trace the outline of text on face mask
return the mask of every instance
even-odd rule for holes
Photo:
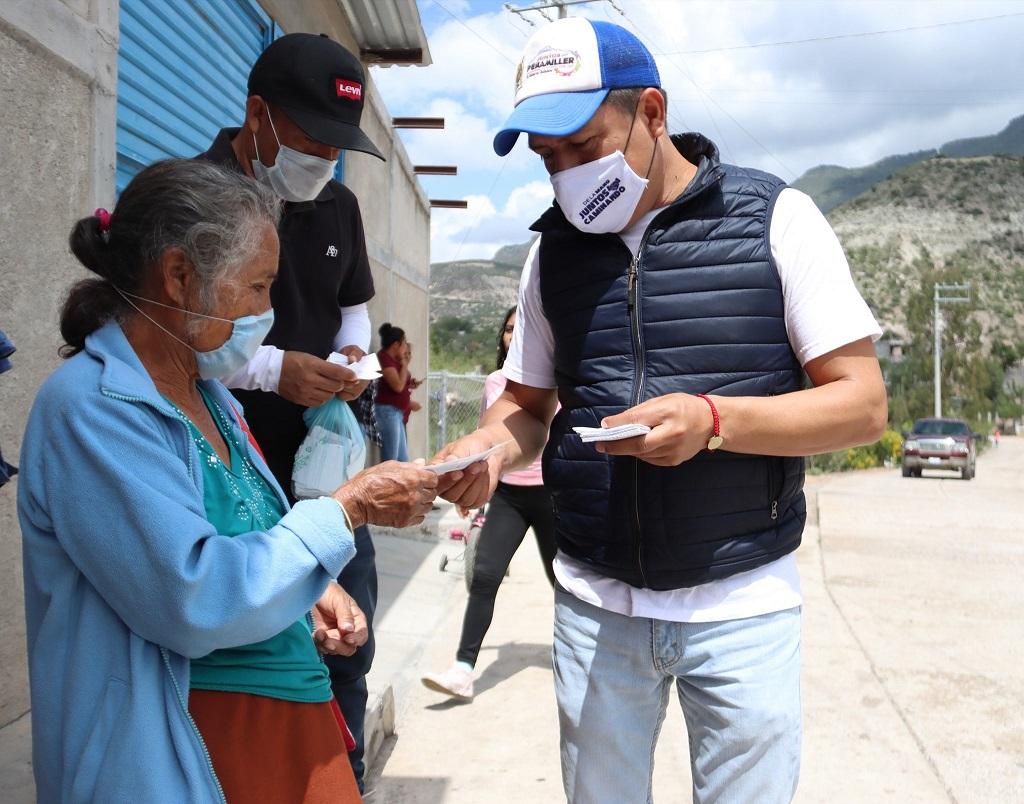
[[[593,221],[612,203],[625,192],[621,179],[617,178],[604,181],[594,193],[590,199],[579,213],[580,218],[585,224]]]

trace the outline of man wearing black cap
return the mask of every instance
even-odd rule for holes
[[[293,458],[307,431],[302,415],[306,408],[319,405],[336,395],[345,400],[356,399],[367,386],[348,369],[325,360],[333,350],[357,359],[368,349],[371,329],[366,303],[375,295],[359,207],[353,192],[333,178],[340,150],[357,150],[385,159],[359,127],[364,101],[365,71],[357,58],[327,36],[297,33],[277,39],[262,53],[251,70],[243,127],[221,129],[209,150],[198,157],[232,166],[272,188],[285,202],[280,227],[280,271],[270,293],[276,320],[261,349],[245,368],[225,380],[245,407],[247,419],[274,475],[290,498]],[[367,695],[366,678],[374,653],[372,618],[378,596],[374,548],[367,528],[356,529],[357,553],[339,579],[365,613],[371,626],[368,642],[352,657],[328,657],[333,690],[358,746],[349,754],[358,783],[362,789],[363,725]]]

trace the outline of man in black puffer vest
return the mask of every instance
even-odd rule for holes
[[[487,412],[480,429],[448,446],[437,458],[467,456],[512,439],[504,450],[441,482],[443,496],[471,508],[486,500],[501,475],[544,451],[544,480],[555,500],[558,548],[553,660],[560,719],[563,780],[570,803],[649,801],[653,750],[673,682],[689,728],[694,801],[786,802],[795,794],[800,758],[799,642],[801,598],[795,559],[806,517],[802,456],[875,441],[887,421],[885,389],[871,342],[881,331],[855,288],[840,244],[810,199],[767,173],[720,163],[715,145],[699,134],[666,135],[666,102],[654,60],[635,36],[613,24],[574,18],[549,24],[530,39],[516,75],[516,109],[493,142],[498,155],[508,154],[523,131],[551,176],[556,202],[532,227],[540,233],[523,270],[515,334],[505,366],[506,392]]]

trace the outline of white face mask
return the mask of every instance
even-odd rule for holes
[[[259,159],[258,146],[253,135],[257,158],[251,161],[254,175],[257,179],[267,185],[285,201],[297,202],[314,200],[334,174],[338,160],[328,160],[292,149],[281,144],[268,108],[268,118],[279,147],[275,163],[268,168]]]
[[[555,173],[550,178],[557,202],[568,220],[579,230],[586,233],[609,233],[622,231],[630,221],[649,182],[648,178],[638,176],[629,165],[621,149],[592,162]],[[656,151],[655,147],[647,171],[649,176]],[[632,131],[632,123],[626,145],[627,149]]]

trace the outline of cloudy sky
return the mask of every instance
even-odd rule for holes
[[[791,181],[815,164],[863,165],[892,154],[934,147],[952,139],[996,133],[1024,109],[1024,0],[617,0],[570,6],[571,15],[616,22],[637,34],[654,53],[668,95],[670,131],[699,130],[717,143],[725,160],[766,170]],[[406,130],[401,134],[413,163],[458,165],[458,177],[421,177],[428,196],[469,200],[469,210],[432,210],[432,261],[492,256],[497,247],[529,238],[528,225],[549,204],[553,194],[540,161],[526,149],[523,137],[507,158],[496,157],[490,142],[512,107],[514,70],[523,46],[535,28],[495,0],[417,0],[434,64],[425,68],[374,68],[374,76],[392,115],[445,117],[446,130]],[[526,17],[539,26],[545,21],[536,11]],[[522,0],[515,7],[534,5],[533,0]]]

